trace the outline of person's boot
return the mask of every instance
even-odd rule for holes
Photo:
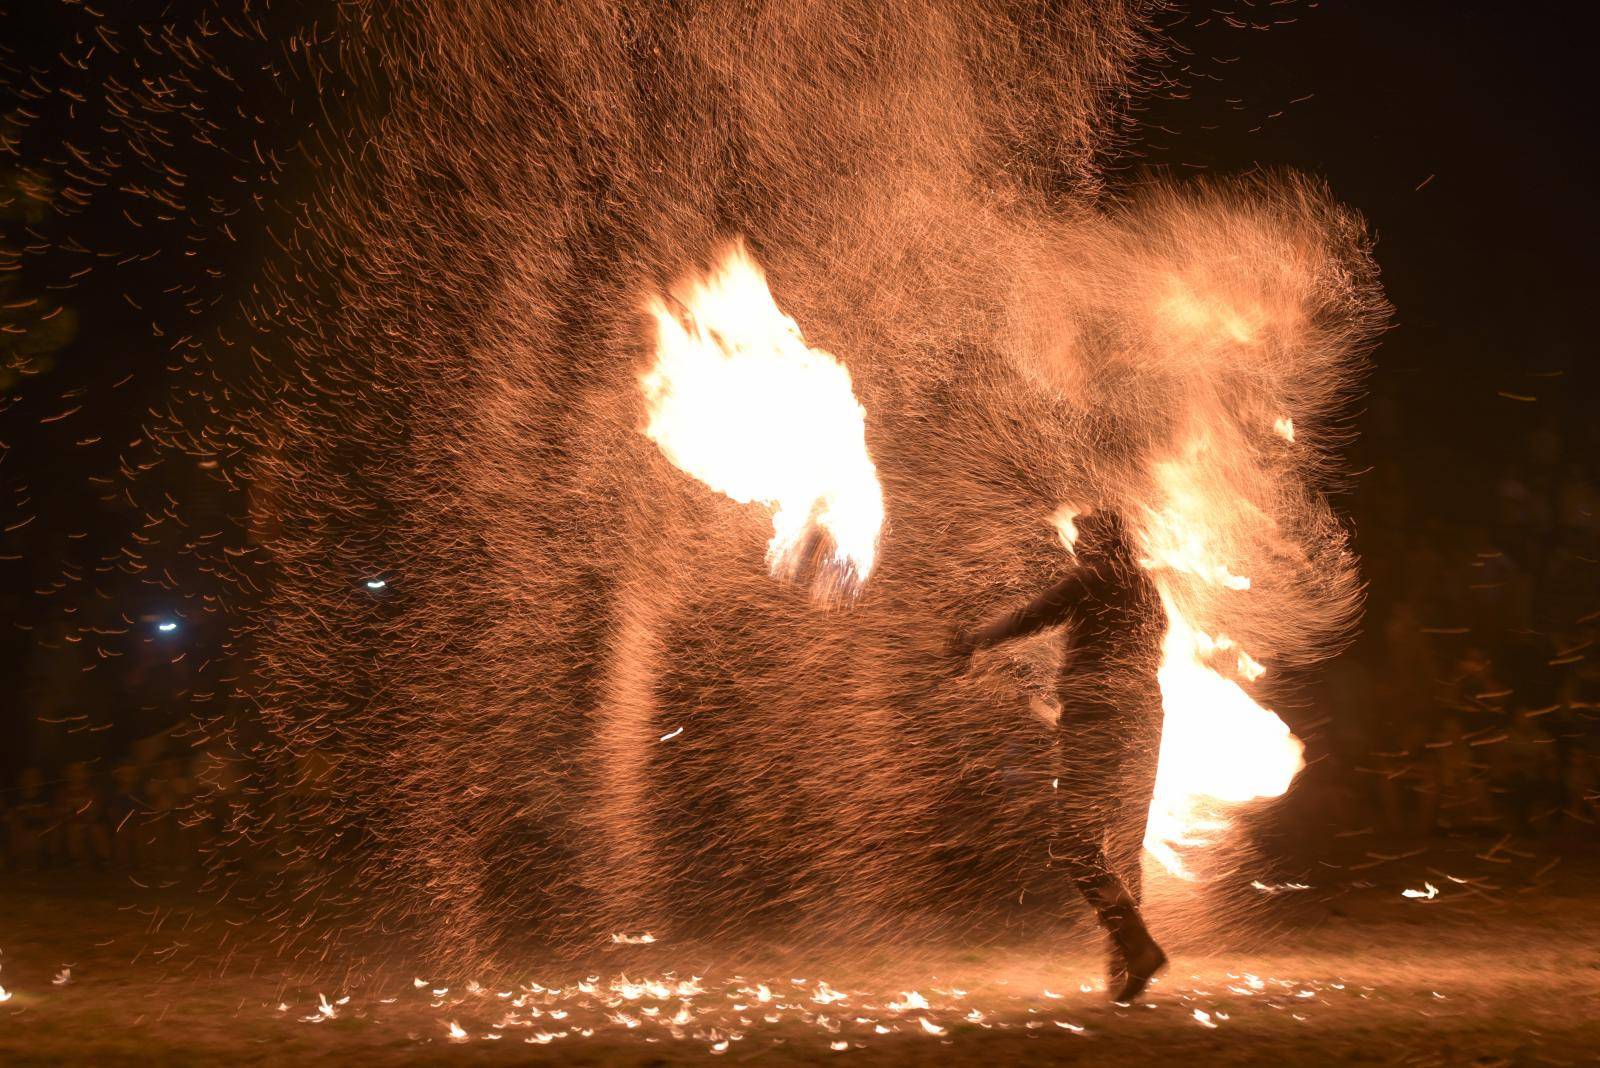
[[[1126,956],[1115,938],[1107,932],[1107,975],[1105,987],[1108,996],[1120,991],[1127,982],[1129,975]]]
[[[1102,920],[1110,931],[1121,958],[1121,984],[1113,999],[1117,1003],[1129,1003],[1142,994],[1150,982],[1168,963],[1168,958],[1150,934],[1138,909],[1129,903],[1114,906],[1102,913]]]
[[[1114,991],[1113,1001],[1126,1004],[1143,993],[1150,981],[1167,963],[1167,957],[1149,933],[1138,908],[1120,880],[1107,873],[1089,883],[1080,885],[1083,894],[1094,908],[1100,921],[1111,937],[1114,949],[1113,959],[1108,972],[1108,991]]]

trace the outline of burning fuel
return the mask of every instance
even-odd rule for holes
[[[657,361],[641,382],[648,406],[646,433],[678,467],[740,503],[762,502],[772,509],[773,534],[765,556],[774,575],[792,575],[799,566],[806,537],[824,533],[831,538],[835,583],[851,590],[871,576],[884,514],[882,493],[865,442],[865,413],[853,395],[848,370],[830,354],[807,347],[797,324],[778,309],[761,271],[742,244],[734,244],[707,278],[681,285],[670,301],[652,297],[647,308],[657,327]]]
[[[1018,990],[998,975],[985,979],[980,990],[939,989],[895,995],[872,983],[852,983],[844,993],[816,977],[681,976],[670,973],[641,977],[595,975],[565,982],[524,980],[490,987],[468,982],[458,996],[419,1006],[405,997],[343,994],[335,1003],[322,995],[298,1018],[277,1007],[287,1026],[327,1022],[329,1004],[348,1007],[353,1027],[371,1027],[399,1013],[416,1045],[502,1041],[568,1047],[574,1055],[597,1056],[596,1037],[607,1051],[670,1044],[683,1051],[722,1052],[738,1046],[749,1057],[776,1046],[809,1051],[877,1048],[886,1040],[933,1057],[951,1036],[980,1029],[999,1033],[1044,1031],[1065,1041],[1101,1043],[1116,1030],[1151,1019],[1178,1020],[1216,1030],[1238,1019],[1251,1025],[1292,1010],[1297,1021],[1334,1021],[1374,993],[1375,988],[1327,980],[1218,973],[1165,988],[1163,1000],[1116,1008],[1100,1002],[1087,982],[1078,995]]]

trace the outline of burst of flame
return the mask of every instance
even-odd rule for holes
[[[1232,645],[1192,628],[1166,594],[1161,596],[1168,622],[1158,676],[1164,713],[1157,779],[1144,845],[1175,875],[1188,876],[1178,850],[1204,844],[1227,826],[1226,806],[1283,794],[1303,765],[1302,745],[1278,716],[1256,703],[1237,682],[1223,676],[1208,663],[1215,651]],[[1254,663],[1241,653],[1241,666]]]
[[[1282,795],[1303,766],[1303,746],[1278,716],[1253,700],[1240,683],[1217,670],[1218,663],[1243,682],[1254,682],[1266,669],[1225,635],[1211,636],[1186,619],[1172,590],[1178,575],[1232,591],[1228,596],[1248,596],[1250,578],[1236,574],[1219,558],[1207,533],[1219,507],[1209,493],[1203,458],[1209,454],[1210,441],[1199,435],[1182,454],[1153,467],[1162,507],[1150,511],[1143,535],[1147,566],[1151,567],[1167,620],[1158,677],[1164,714],[1157,778],[1145,839],[1146,848],[1174,875],[1190,878],[1180,851],[1212,843],[1229,826],[1228,807],[1252,800]]]
[[[1212,454],[1217,447],[1208,434],[1198,432],[1180,454],[1153,464],[1154,482],[1163,502],[1161,508],[1148,511],[1144,540],[1150,564],[1192,575],[1207,583],[1238,591],[1249,590],[1250,578],[1235,574],[1215,554],[1206,534],[1218,512],[1218,496],[1231,490],[1225,479],[1214,477]]]
[[[654,296],[646,306],[657,326],[656,363],[640,380],[649,411],[645,432],[676,466],[739,503],[763,503],[772,509],[773,533],[766,560],[773,575],[793,575],[811,538],[818,531],[832,536],[834,575],[846,589],[863,583],[873,568],[884,510],[881,488],[865,442],[865,411],[854,395],[849,371],[829,353],[808,347],[797,324],[777,307],[762,271],[741,243],[733,244],[709,276],[677,285],[670,300]]]

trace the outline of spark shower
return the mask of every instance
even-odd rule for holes
[[[252,296],[246,342],[256,352],[250,474],[258,547],[230,569],[260,587],[250,630],[266,761],[299,790],[293,810],[240,814],[240,831],[274,836],[313,889],[297,899],[328,924],[284,927],[286,948],[322,929],[410,931],[441,960],[490,963],[533,930],[559,946],[597,946],[617,932],[827,940],[1000,930],[1020,897],[1048,894],[1048,702],[1054,645],[1037,641],[970,678],[950,678],[939,656],[944,635],[1039,590],[1070,565],[1070,511],[1103,504],[1128,514],[1159,583],[1169,625],[1159,670],[1167,719],[1150,846],[1200,887],[1244,801],[1283,792],[1300,763],[1299,745],[1270,708],[1344,637],[1360,604],[1355,565],[1327,500],[1359,360],[1385,312],[1362,224],[1315,181],[1291,174],[1200,181],[1105,176],[1121,114],[1159,76],[1162,42],[1145,4],[731,4],[681,6],[356,4],[345,10],[347,64],[370,75],[324,140],[317,187]]]

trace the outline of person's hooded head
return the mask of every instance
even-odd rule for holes
[[[1075,529],[1073,548],[1074,554],[1087,559],[1113,559],[1121,562],[1134,563],[1136,559],[1131,536],[1123,519],[1117,511],[1107,508],[1098,508],[1092,511],[1075,516],[1072,521]]]

